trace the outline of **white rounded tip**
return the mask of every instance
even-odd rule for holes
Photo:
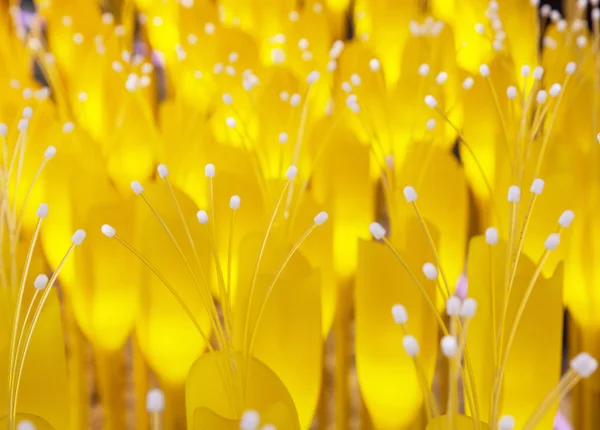
[[[349,82],[345,81],[344,80],[341,84],[341,87],[343,91],[347,93],[351,93],[352,91],[352,86]]]
[[[544,74],[544,69],[542,66],[538,66],[534,69],[533,74],[534,78],[539,81],[540,80],[541,80]]]
[[[459,298],[455,296],[452,296],[447,300],[446,305],[446,312],[448,316],[456,316],[460,314],[461,306],[462,306],[460,298]]]
[[[260,430],[277,430],[276,426],[271,424],[266,424],[261,427]]]
[[[560,94],[562,87],[560,84],[556,83],[552,85],[549,91],[550,96],[555,97],[556,97]]]
[[[431,95],[427,95],[424,100],[426,105],[430,108],[434,109],[437,105],[437,100]]]
[[[233,103],[233,99],[231,95],[228,93],[226,93],[222,95],[222,99],[225,105],[230,105]]]
[[[139,181],[132,181],[131,183],[131,187],[134,193],[139,195],[140,194],[144,191],[144,188]]]
[[[384,238],[386,234],[386,231],[382,225],[376,222],[370,223],[369,230],[372,235],[376,240],[380,240]]]
[[[486,229],[485,235],[486,243],[490,245],[495,245],[497,244],[499,239],[498,231],[495,227],[491,227]]]
[[[287,171],[286,172],[286,176],[289,180],[293,180],[296,178],[298,171],[297,167],[292,165],[293,166],[288,167]]]
[[[56,154],[56,149],[54,146],[50,146],[48,147],[47,147],[44,153],[44,158],[48,160],[52,159]]]
[[[205,169],[205,176],[208,177],[214,177],[215,175],[215,166],[212,164],[206,164]]]
[[[420,349],[419,344],[415,337],[411,335],[405,335],[402,340],[403,347],[407,354],[412,357],[416,357],[419,353]]]
[[[516,87],[511,85],[507,89],[507,97],[512,100],[513,98],[514,100],[517,96],[517,91]]]
[[[570,365],[571,369],[575,371],[579,375],[584,378],[586,378],[590,376],[596,371],[598,364],[597,360],[587,353],[580,353],[575,357],[571,360]]]
[[[448,73],[443,71],[439,73],[438,74],[435,79],[437,84],[440,85],[442,85],[447,81],[448,77]]]
[[[33,110],[30,106],[26,106],[23,110],[22,117],[26,119],[30,119],[33,115]]]
[[[422,270],[427,279],[432,281],[437,280],[438,276],[438,271],[434,264],[428,262],[423,265]]]
[[[352,85],[356,87],[360,86],[362,82],[362,81],[359,74],[353,73],[350,78]]]
[[[450,358],[455,356],[457,352],[458,347],[456,337],[448,335],[443,337],[440,344],[441,346],[442,352],[446,357]]]
[[[570,226],[573,221],[575,216],[574,212],[570,210],[567,210],[563,212],[559,218],[559,224],[564,228],[566,228],[571,227]]]
[[[22,132],[24,132],[27,130],[29,123],[27,119],[24,118],[20,120],[18,124],[18,130]]]
[[[226,123],[227,127],[231,128],[232,129],[236,127],[236,120],[232,117],[227,117],[226,119]]]
[[[543,180],[539,178],[537,178],[532,183],[530,191],[535,194],[537,195],[541,195],[543,191],[544,187],[545,184]]]
[[[169,175],[169,171],[166,165],[162,164],[160,164],[157,169],[158,173],[160,178],[164,178],[168,176]]]
[[[505,415],[500,418],[498,425],[499,430],[512,430],[515,428],[516,424],[514,417],[513,417],[509,415]]]
[[[520,187],[515,185],[514,185],[510,187],[509,186],[508,195],[508,201],[512,203],[518,203],[520,200]]]
[[[417,200],[417,194],[415,190],[412,186],[406,186],[403,191],[405,198],[409,204]]]
[[[536,100],[538,104],[542,104],[546,102],[547,100],[548,95],[546,91],[544,90],[539,90],[536,96]]]
[[[569,62],[565,68],[565,72],[566,74],[571,75],[575,73],[576,69],[576,63],[574,62]]]
[[[235,195],[230,198],[230,207],[232,210],[236,210],[240,208],[241,200],[239,196],[237,195]]]
[[[279,143],[283,144],[287,143],[288,139],[288,134],[285,132],[281,132],[278,137],[278,139]]]
[[[375,72],[379,71],[381,67],[380,61],[378,59],[374,58],[369,61],[369,66],[372,71]]]
[[[153,388],[148,391],[146,398],[146,408],[148,412],[163,412],[165,408],[165,397],[163,391],[157,388]]]
[[[295,107],[299,105],[301,100],[301,98],[299,94],[295,93],[293,94],[292,94],[290,98],[290,102],[291,106]]]
[[[488,65],[486,64],[482,64],[479,69],[480,74],[484,77],[488,77],[490,73],[490,70]]]
[[[110,225],[106,224],[105,224],[101,227],[101,231],[106,237],[111,238],[113,238],[116,234],[116,229]]]
[[[16,427],[16,430],[36,430],[36,426],[34,425],[32,421],[27,420],[23,420],[18,423]]]
[[[408,318],[407,312],[404,306],[400,304],[394,304],[391,309],[393,318],[396,324],[404,324],[407,322]]]
[[[521,74],[523,77],[527,77],[530,75],[531,71],[531,69],[529,65],[523,65],[521,69]]]
[[[72,239],[72,243],[75,245],[81,245],[86,236],[86,232],[82,229],[79,229],[73,234]]]
[[[324,224],[328,219],[328,216],[327,212],[321,212],[317,214],[314,219],[315,224],[319,226]]]
[[[483,24],[482,23],[478,23],[476,24],[475,25],[475,31],[479,34],[483,35],[485,32],[485,28]]]
[[[314,84],[315,83],[319,80],[320,76],[320,73],[317,71],[313,71],[308,75],[307,79],[307,83],[310,85]]]
[[[72,132],[73,131],[75,127],[74,123],[69,121],[70,122],[65,122],[62,127],[62,129],[63,133],[67,134]]]
[[[433,118],[431,118],[427,120],[426,125],[427,130],[431,131],[435,129],[436,124],[437,124],[435,119]]]
[[[39,218],[46,218],[48,214],[49,209],[47,204],[43,203],[41,203],[38,208],[36,214]]]
[[[257,411],[253,410],[246,410],[243,414],[240,420],[240,430],[257,430],[258,426],[260,423],[260,415]]]
[[[591,16],[594,21],[600,21],[600,9],[596,7],[595,7],[593,8],[592,9]]]
[[[209,220],[207,212],[203,210],[199,210],[197,213],[197,218],[199,222],[199,223],[203,225],[208,223]]]
[[[40,274],[35,278],[34,283],[34,287],[39,290],[40,290],[44,289],[47,285],[48,283],[48,279],[47,275],[43,274]]]
[[[464,90],[469,90],[473,87],[474,83],[474,79],[472,77],[468,77],[463,81],[462,86]]]
[[[423,77],[427,76],[428,75],[430,71],[430,67],[429,64],[423,63],[425,64],[421,64],[418,69],[418,74]]]
[[[460,312],[460,316],[467,318],[472,318],[475,316],[477,308],[477,303],[475,299],[471,298],[466,298],[463,302],[461,306]]]
[[[554,233],[549,235],[544,244],[545,248],[549,251],[551,251],[555,250],[558,246],[560,242],[560,236],[558,233]]]
[[[8,133],[8,128],[6,124],[2,123],[0,123],[0,136],[6,136]]]

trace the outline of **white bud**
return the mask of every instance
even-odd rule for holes
[[[476,24],[475,25],[475,31],[480,34],[483,35],[485,32],[485,28],[483,24],[482,23],[478,23]]]
[[[352,91],[352,86],[349,82],[345,81],[344,80],[341,84],[341,87],[343,91],[347,93],[351,93]]]
[[[535,80],[541,80],[544,74],[544,70],[542,66],[538,66],[534,68],[533,75]]]
[[[243,414],[240,420],[240,430],[257,430],[260,422],[260,415],[257,411],[253,410],[246,410]]]
[[[374,222],[370,224],[369,229],[369,230],[372,235],[376,240],[380,240],[384,238],[386,234],[386,231],[381,224],[377,223],[378,222]]]
[[[0,136],[6,136],[8,133],[8,128],[6,124],[2,123],[0,123]]]
[[[355,74],[352,74],[350,78],[352,85],[356,87],[361,85],[361,81],[362,82],[360,77],[358,74],[354,73]]]
[[[233,99],[230,93],[225,93],[222,95],[222,99],[225,105],[230,105],[233,103]]]
[[[593,7],[595,8],[592,8],[591,16],[594,21],[599,21],[600,19],[600,9],[597,7]]]
[[[206,34],[210,35],[214,34],[215,30],[215,25],[212,23],[209,22],[205,24],[204,29],[204,30]]]
[[[84,230],[80,229],[73,234],[72,239],[72,243],[75,245],[81,245],[86,236],[86,232]]]
[[[434,129],[436,125],[436,120],[433,118],[431,118],[427,120],[426,125],[427,130],[431,131],[434,130]]]
[[[558,246],[560,242],[560,235],[556,233],[554,233],[549,235],[544,244],[545,248],[549,251],[551,251],[555,250]]]
[[[209,163],[205,165],[205,177],[214,177],[215,175],[215,167],[214,165]]]
[[[546,102],[547,100],[547,92],[544,90],[539,90],[536,96],[536,99],[537,103],[542,104]]]
[[[425,104],[430,108],[434,109],[437,105],[437,100],[431,95],[427,95],[424,100],[425,100]]]
[[[36,216],[40,218],[46,218],[48,214],[49,209],[47,204],[43,203],[41,203],[38,208],[36,212]]]
[[[22,117],[26,119],[30,119],[31,118],[33,114],[33,110],[30,106],[26,106],[23,110]]]
[[[510,187],[509,186],[508,195],[508,201],[512,203],[518,203],[520,200],[520,187],[514,185]]]
[[[571,360],[570,365],[571,369],[575,371],[580,377],[586,378],[592,375],[596,371],[598,364],[596,360],[591,356],[587,353],[580,353],[575,357]]]
[[[135,194],[140,194],[144,191],[144,187],[142,186],[140,182],[136,181],[132,181],[130,185]]]
[[[475,80],[471,77],[468,77],[463,81],[462,86],[464,90],[469,90],[473,87],[474,81]]]
[[[418,69],[418,74],[423,77],[427,76],[428,75],[430,71],[430,67],[429,64],[423,63],[425,64],[421,64]]]
[[[299,105],[301,100],[301,98],[299,94],[295,93],[290,97],[290,102],[291,106],[295,107]]]
[[[475,299],[471,298],[466,298],[463,302],[460,311],[460,316],[467,318],[472,318],[475,316],[477,308],[477,303]]]
[[[32,421],[28,420],[23,420],[19,422],[16,427],[16,430],[36,430],[36,426],[34,425]]]
[[[415,190],[412,186],[406,186],[403,191],[405,198],[409,204],[417,200],[417,194]]]
[[[450,358],[455,356],[457,352],[458,347],[456,339],[454,336],[447,335],[442,338],[440,345],[443,353],[446,357]]]
[[[392,306],[392,315],[394,320],[396,324],[404,324],[407,322],[408,318],[406,310],[404,306],[400,304],[396,304]]]
[[[74,129],[75,126],[74,123],[69,121],[70,122],[65,122],[62,127],[62,132],[66,134],[71,133]]]
[[[106,237],[111,238],[113,238],[116,234],[116,229],[110,225],[106,224],[105,224],[101,227],[101,231]]]
[[[491,227],[486,229],[485,235],[486,243],[490,245],[494,245],[498,243],[499,235],[498,237],[498,232],[496,228]]]
[[[448,75],[447,73],[442,71],[443,72],[438,73],[438,74],[435,79],[437,84],[439,85],[443,85],[447,80],[448,79]]]
[[[374,58],[370,60],[369,65],[370,69],[374,72],[376,72],[380,70],[381,66],[380,62],[378,59]]]
[[[569,62],[565,68],[565,73],[569,75],[571,75],[575,73],[576,69],[576,63],[574,62]]]
[[[199,223],[203,225],[208,223],[208,221],[209,221],[207,212],[203,210],[199,210],[197,213],[197,218],[199,222]]]
[[[428,262],[423,265],[422,270],[426,278],[433,281],[437,280],[438,276],[438,271],[434,264]]]
[[[530,75],[531,71],[531,69],[529,65],[523,65],[521,69],[521,74],[523,77],[527,77]]]
[[[507,89],[507,97],[512,100],[513,98],[514,100],[517,96],[517,91],[516,87],[511,85]]]
[[[278,137],[278,139],[279,143],[283,144],[287,143],[288,139],[288,134],[285,132],[281,132]]]
[[[327,212],[321,212],[317,214],[314,219],[315,224],[319,226],[324,224],[328,219],[328,216]]]
[[[479,69],[481,76],[486,77],[488,77],[490,73],[490,70],[488,65],[484,64],[482,64]]]
[[[21,132],[25,132],[28,128],[29,123],[27,119],[20,119],[18,123],[18,130]]]
[[[446,312],[448,316],[455,316],[459,315],[461,307],[462,306],[460,298],[459,298],[455,296],[450,296],[452,297],[449,297],[446,303]]]
[[[290,179],[288,180],[293,180],[296,178],[298,171],[297,167],[293,165],[291,166],[289,166],[286,172],[286,178]]]
[[[403,347],[407,354],[412,357],[416,357],[419,353],[420,349],[418,342],[414,336],[410,335],[405,335],[402,340]]]
[[[167,166],[163,164],[160,164],[157,169],[158,173],[160,178],[164,178],[168,176],[169,174],[169,172]]]
[[[236,120],[232,117],[227,117],[226,120],[226,124],[228,128],[234,129],[236,126]]]
[[[319,72],[317,71],[312,71],[308,76],[307,78],[307,82],[310,86],[311,85],[318,81],[320,76]]]
[[[508,415],[505,415],[500,418],[498,425],[498,429],[501,430],[512,430],[515,428],[516,424],[515,420],[512,416]]]
[[[562,19],[557,22],[556,27],[559,32],[563,32],[566,30],[567,26],[567,24],[566,20]]]
[[[230,198],[230,207],[232,210],[236,210],[240,208],[241,200],[239,196],[237,195],[235,195]]]
[[[562,88],[560,84],[556,83],[552,85],[549,91],[549,94],[553,97],[557,97],[560,93]]]
[[[573,221],[575,216],[574,212],[570,210],[566,210],[560,215],[559,220],[559,226],[560,224],[563,228],[567,228],[570,227],[570,226]]]
[[[538,195],[542,194],[544,187],[545,183],[542,179],[536,178],[533,182],[531,186],[530,191],[535,194]]]

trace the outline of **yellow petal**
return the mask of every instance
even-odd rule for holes
[[[249,375],[244,398],[242,387],[246,380],[242,372],[226,374],[227,363],[232,359],[241,364],[236,368],[241,369],[246,357],[242,354],[236,354],[235,358],[227,356],[225,352],[218,352],[204,355],[196,361],[190,370],[186,383],[186,407],[189,429],[225,428],[237,429],[243,412],[250,409],[258,411],[261,417],[261,423],[272,424],[278,428],[296,430],[301,428],[298,422],[298,416],[292,398],[285,386],[273,371],[257,359],[250,358]]]
[[[141,307],[136,327],[141,349],[153,370],[165,381],[171,385],[183,382],[192,364],[206,347],[205,343],[188,316],[168,290],[150,270],[143,270],[142,275],[142,284]],[[172,242],[150,209],[139,199],[137,213],[137,235],[136,246],[139,251],[167,280],[178,293],[191,311],[206,335],[210,337],[211,329],[210,317],[203,304],[195,282]],[[144,194],[164,219],[183,250],[197,278],[201,283],[195,257],[186,234],[165,185],[161,183],[146,187]],[[207,260],[208,242],[206,232],[195,219],[196,208],[188,197],[174,189],[200,256],[200,261],[205,265]]]
[[[356,310],[356,350],[357,370],[362,396],[376,428],[415,428],[422,412],[423,397],[412,358],[407,355],[402,346],[402,330],[395,324],[391,314],[393,304],[401,304],[406,307],[409,316],[408,329],[421,345],[419,357],[431,384],[435,366],[438,328],[431,310],[417,287],[389,249],[381,243],[361,241],[359,249],[359,263],[355,296]],[[426,279],[420,268],[432,258],[430,248],[416,220],[412,218],[392,241],[432,300],[435,298],[435,283]]]
[[[247,347],[252,343],[252,332],[256,331],[252,355],[267,365],[277,374],[290,392],[296,406],[302,428],[310,426],[319,397],[322,359],[321,311],[321,277],[318,271],[312,270],[307,260],[298,252],[294,255],[281,274],[266,302],[266,295],[291,246],[281,240],[277,233],[272,235],[263,255],[249,309],[249,301],[257,257],[265,235],[257,233],[246,237],[241,246],[240,256],[248,256],[241,261],[239,279],[238,293],[234,317],[234,338],[238,349],[244,348],[243,338],[247,312],[250,312]],[[264,312],[258,323],[256,319],[264,301]],[[300,220],[307,228],[306,220]]]
[[[444,415],[436,418],[429,422],[426,430],[448,430],[452,427],[448,427],[447,422],[447,417],[448,416]],[[458,430],[471,430],[475,428],[475,424],[472,418],[462,415],[458,415],[456,423],[457,427],[455,428]],[[479,428],[482,430],[488,430],[489,426],[485,422],[480,422]]]

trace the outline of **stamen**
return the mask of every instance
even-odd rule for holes
[[[164,411],[165,406],[165,402],[164,393],[159,388],[155,388],[149,390],[147,394],[146,401],[146,409],[150,416],[150,430],[162,430],[162,414]]]

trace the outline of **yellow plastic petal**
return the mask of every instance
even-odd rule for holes
[[[238,369],[242,369],[246,358],[241,354],[236,354],[234,358],[227,356],[225,352],[217,352],[204,355],[196,361],[190,370],[186,383],[186,407],[189,429],[239,429],[239,421],[244,411],[250,409],[258,411],[261,417],[261,423],[272,424],[281,429],[299,430],[298,416],[291,396],[285,386],[275,373],[257,359],[250,359],[249,376],[244,398],[242,387],[246,380],[242,372],[225,374],[226,363],[232,359],[239,363]]]
[[[562,350],[562,268],[559,268],[551,279],[540,278],[535,285],[517,329],[515,339],[507,361],[504,379],[501,413],[511,414],[519,422],[525,422],[547,394],[554,388],[560,377]],[[481,417],[488,416],[494,376],[494,338],[492,288],[495,293],[497,321],[500,321],[504,296],[504,274],[506,245],[503,241],[493,247],[493,271],[490,271],[490,250],[483,237],[479,236],[471,240],[469,251],[468,277],[469,281],[469,295],[477,300],[479,309],[491,311],[479,312],[469,325],[467,337],[467,346],[473,367],[478,394]],[[520,260],[512,290],[504,331],[506,339],[514,321],[516,311],[534,273],[534,264],[523,255]],[[554,414],[550,411],[540,425],[544,427],[551,427]],[[537,339],[534,344],[530,339]]]
[[[247,312],[250,312],[248,338],[249,347],[253,330],[257,330],[252,351],[252,355],[267,365],[277,374],[290,392],[296,406],[302,428],[308,427],[312,421],[319,397],[322,359],[321,308],[321,279],[319,271],[312,270],[308,262],[300,253],[296,253],[286,266],[274,287],[265,305],[264,312],[257,327],[257,317],[267,292],[292,245],[283,242],[277,231],[270,239],[262,259],[252,298],[250,311],[248,302],[258,254],[265,234],[256,234],[246,237],[241,246],[240,256],[247,256],[240,261],[239,288],[234,316],[234,339],[238,350],[244,348],[243,338]],[[307,228],[313,220],[309,218],[308,226],[306,220],[298,220]]]
[[[142,273],[142,284],[141,307],[136,327],[141,349],[151,367],[166,383],[174,385],[183,382],[192,364],[206,347],[205,343],[188,316],[168,290],[153,273],[146,269]],[[167,280],[178,293],[191,311],[206,335],[210,337],[211,329],[210,317],[203,305],[199,292],[186,266],[179,255],[175,246],[145,203],[139,200],[137,211],[137,233],[136,248]],[[144,194],[161,215],[183,250],[200,283],[196,260],[184,230],[165,185],[160,183],[146,187]],[[208,237],[195,218],[196,208],[189,198],[176,190],[174,190],[200,255],[200,261],[206,264],[208,245]],[[208,273],[205,265],[204,272]]]
[[[402,428],[409,429],[418,427],[423,405],[423,395],[412,358],[407,355],[402,346],[403,331],[395,324],[390,311],[394,304],[405,305],[409,316],[408,329],[416,338],[421,346],[419,356],[431,385],[435,366],[438,328],[431,310],[417,287],[389,249],[381,243],[361,241],[359,249],[359,262],[355,295],[356,311],[356,350],[357,370],[362,396],[376,428]],[[402,229],[403,233],[392,241],[432,300],[435,300],[435,283],[426,279],[421,270],[422,265],[432,259],[430,248],[417,222],[414,218]]]

